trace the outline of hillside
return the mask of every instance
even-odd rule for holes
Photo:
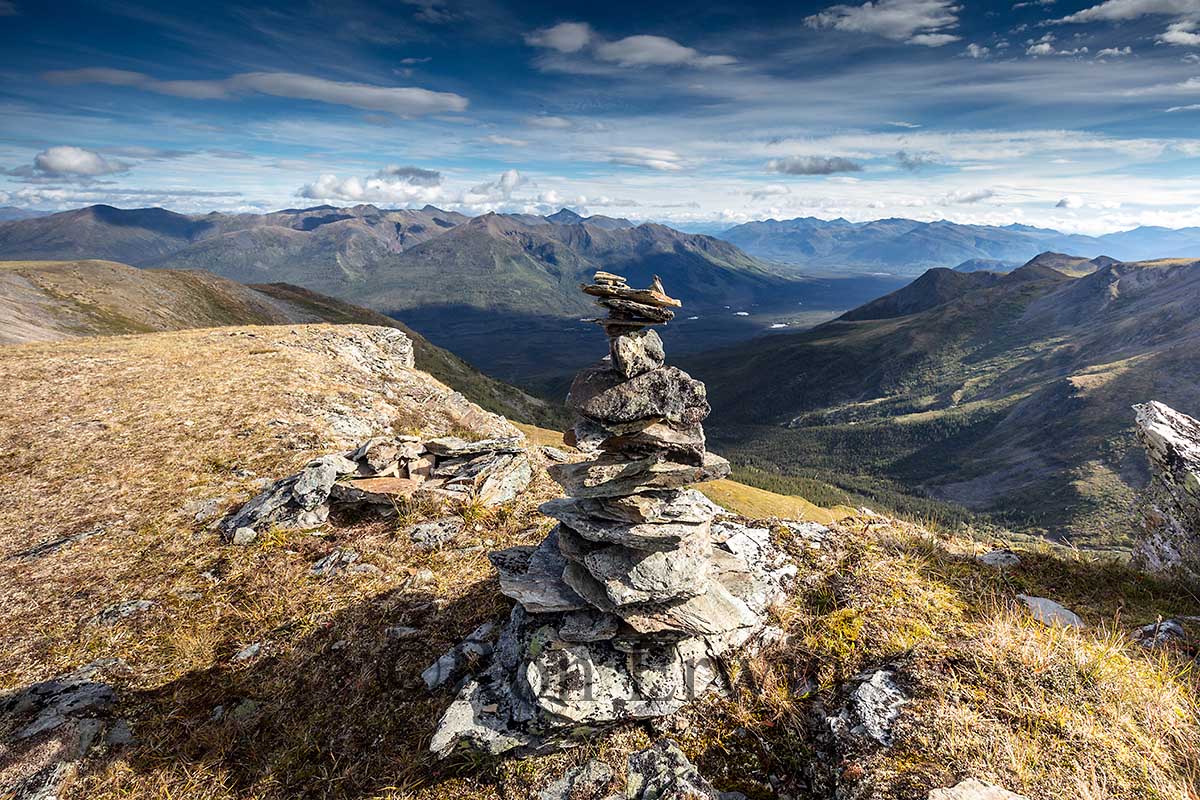
[[[419,367],[462,391],[467,397],[490,410],[520,420],[544,424],[559,424],[563,420],[561,409],[480,373],[459,357],[434,345],[399,321],[370,310],[283,283],[250,287],[201,271],[138,269],[117,262],[93,261],[62,262],[0,262],[0,345],[16,343],[236,325],[279,325],[321,322],[377,325],[404,330],[413,341]]]
[[[488,551],[536,542],[551,526],[536,507],[557,493],[534,441],[523,446],[538,467],[531,485],[514,501],[494,509],[463,501],[397,503],[393,514],[346,514],[310,530],[274,529],[247,546],[224,542],[213,529],[220,515],[317,455],[344,450],[373,434],[399,430],[477,438],[513,433],[509,424],[456,398],[450,389],[413,368],[400,333],[380,327],[295,324],[86,338],[0,347],[0,381],[10,392],[0,414],[5,491],[0,500],[0,788],[47,768],[65,782],[62,800],[181,797],[417,800],[531,798],[589,757],[616,766],[655,740],[672,739],[718,788],[752,797],[935,799],[931,791],[972,777],[1042,799],[1183,797],[1194,782],[1199,698],[1188,641],[1148,650],[1125,634],[1167,617],[1200,613],[1188,590],[1113,563],[1043,548],[1023,549],[999,569],[977,559],[995,544],[949,537],[894,519],[861,511],[817,527],[757,521],[801,575],[773,616],[779,633],[759,651],[727,659],[728,692],[704,694],[658,727],[631,723],[565,752],[496,759],[458,753],[440,762],[427,750],[433,725],[455,696],[451,685],[428,690],[421,671],[475,630],[508,619],[513,604],[501,595]],[[861,709],[866,675],[895,681],[879,740],[832,737],[829,717]],[[745,514],[806,511],[811,505],[724,484],[723,502],[746,500]],[[1058,600],[1080,615],[1080,628],[1043,625],[1016,598],[1017,593]],[[455,539],[433,549],[416,544],[413,527],[447,515],[470,521]],[[27,708],[57,694],[69,700],[29,734]]]
[[[834,484],[849,492],[894,490],[964,506],[1017,529],[1097,547],[1128,545],[1126,517],[1133,490],[1145,480],[1145,462],[1133,440],[1130,406],[1146,397],[1168,397],[1188,414],[1198,410],[1200,367],[1193,354],[1200,339],[1200,262],[1170,260],[1132,264],[1112,263],[1072,278],[1036,260],[1010,274],[908,316],[881,316],[864,309],[804,333],[778,335],[704,356],[714,413],[711,438],[743,466]],[[898,304],[895,297],[872,304],[876,307]]]
[[[890,270],[911,276],[931,267],[949,267],[980,262],[1022,263],[1047,250],[1084,254],[1089,258],[1103,254],[1128,262],[1159,257],[1197,257],[1200,253],[1200,228],[1172,229],[1150,227],[1093,237],[1016,224],[1004,226],[966,225],[946,221],[926,222],[896,218],[855,223],[842,219],[799,218],[788,220],[770,220],[742,223],[718,235],[752,255],[807,270],[854,271]],[[973,271],[977,266],[958,271]]]

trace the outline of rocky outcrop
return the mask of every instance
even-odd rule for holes
[[[28,800],[54,800],[71,781],[82,761],[97,750],[122,746],[133,740],[128,724],[115,718],[113,711],[117,696],[114,688],[98,679],[102,673],[123,666],[113,658],[91,663],[65,675],[35,684],[0,697],[0,797]]]
[[[709,411],[703,383],[664,363],[660,339],[647,327],[667,320],[678,302],[666,296],[660,284],[645,290],[629,289],[618,276],[599,274],[595,285],[584,288],[610,313],[597,321],[609,336],[611,357],[577,376],[567,402],[580,418],[566,438],[590,460],[550,465],[549,471],[568,496],[542,505],[541,511],[559,522],[540,545],[511,548],[491,555],[503,593],[518,601],[499,636],[490,665],[464,685],[438,726],[430,748],[443,756],[462,743],[491,753],[546,750],[570,745],[596,731],[627,721],[653,719],[671,714],[719,681],[721,660],[762,632],[768,607],[779,600],[796,569],[772,545],[769,532],[722,518],[724,511],[687,485],[728,475],[728,462],[705,451],[702,421]]]
[[[310,462],[297,474],[275,481],[219,524],[224,537],[236,544],[248,544],[271,527],[304,529],[318,527],[326,521],[333,506],[372,506],[386,513],[394,513],[396,501],[421,494],[448,499],[477,500],[489,506],[511,502],[532,481],[533,467],[519,436],[471,441],[449,436],[423,441],[416,436],[374,437],[348,453],[323,456]],[[434,549],[452,538],[461,528],[453,529],[453,517],[412,532],[413,542],[424,549]]]
[[[1134,563],[1147,571],[1177,573],[1200,583],[1200,422],[1159,402],[1151,402],[1134,407],[1138,438],[1144,446],[1152,468],[1152,479],[1142,498],[1141,509],[1144,530],[1134,554]]]

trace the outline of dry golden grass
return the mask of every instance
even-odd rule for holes
[[[568,766],[595,755],[614,765],[652,739],[646,728],[632,726],[589,741],[577,751],[539,758],[490,760],[461,755],[439,764],[426,747],[451,690],[428,693],[419,671],[483,621],[504,619],[511,603],[499,595],[486,551],[540,540],[551,523],[535,507],[559,491],[542,472],[518,503],[506,508],[405,506],[395,520],[341,517],[316,535],[274,530],[250,547],[226,546],[182,509],[192,500],[226,496],[230,505],[252,493],[254,476],[285,475],[312,455],[344,447],[346,420],[354,415],[384,426],[483,433],[484,421],[447,404],[437,384],[415,373],[356,367],[336,352],[352,328],[301,327],[187,332],[0,349],[0,426],[7,492],[0,500],[0,689],[25,685],[107,655],[128,665],[113,677],[137,743],[87,765],[65,798],[359,798],[497,800],[528,798]],[[1033,798],[1193,798],[1198,757],[1197,684],[1182,658],[1131,648],[1120,631],[1163,615],[1199,613],[1200,604],[1180,588],[1140,576],[1118,565],[1038,548],[1024,553],[1022,567],[1006,574],[976,564],[973,543],[938,537],[917,526],[880,517],[850,517],[834,523],[834,542],[819,553],[781,538],[800,563],[803,580],[777,618],[790,637],[744,665],[730,664],[731,695],[707,698],[685,713],[674,736],[717,786],[765,799],[768,775],[779,775],[802,798],[813,759],[814,700],[833,702],[846,678],[886,662],[899,665],[914,699],[905,709],[895,748],[861,761],[883,797],[911,798],[967,775],[994,780]],[[472,521],[453,549],[419,553],[404,534],[406,525],[449,509]],[[1077,610],[1090,626],[1081,632],[1036,627],[1011,599],[1018,592],[1052,597]],[[312,578],[311,564],[337,547],[352,549],[379,571]],[[98,525],[108,531],[38,559],[12,558],[33,544]],[[151,598],[157,606],[107,627],[86,622],[107,605],[132,598]],[[388,638],[393,624],[419,629],[412,638]],[[261,653],[240,661],[235,655],[257,642]],[[532,444],[556,442],[528,428]]]

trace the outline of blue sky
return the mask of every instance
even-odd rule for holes
[[[368,202],[384,207],[434,205],[468,212],[577,210],[686,224],[797,216],[861,219],[895,216],[1001,224],[1016,222],[1098,233],[1145,224],[1200,226],[1200,0],[973,2],[969,0],[882,0],[866,3],[507,3],[496,0],[409,0],[405,2],[176,3],[0,1],[0,204],[55,210],[101,201],[125,207],[160,205],[189,213]]]

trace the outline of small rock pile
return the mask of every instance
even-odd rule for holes
[[[704,385],[675,367],[665,366],[661,339],[649,326],[669,322],[680,303],[666,295],[657,279],[651,289],[630,289],[621,277],[598,272],[595,284],[583,288],[610,312],[598,321],[609,337],[610,357],[576,377],[567,402],[580,418],[565,438],[591,460],[550,465],[549,472],[569,496],[543,504],[541,512],[560,521],[540,545],[517,547],[491,554],[503,593],[518,601],[496,644],[491,665],[465,685],[441,721],[430,747],[443,756],[461,742],[492,753],[554,749],[618,722],[669,716],[719,680],[719,658],[746,643],[764,628],[767,608],[782,597],[782,587],[796,569],[772,546],[768,531],[716,518],[726,512],[688,485],[726,476],[729,464],[706,450],[702,421],[709,412]]]
[[[1134,563],[1147,570],[1158,572],[1175,572],[1200,583],[1200,422],[1157,401],[1135,406],[1137,435],[1145,449],[1152,468],[1152,478],[1141,504],[1144,533],[1134,553]]]
[[[489,506],[512,501],[530,483],[533,473],[532,463],[522,447],[522,437],[468,441],[451,435],[423,441],[416,436],[374,437],[347,454],[318,457],[294,475],[275,481],[219,524],[225,538],[237,544],[248,544],[271,527],[312,528],[325,523],[333,506],[371,506],[393,514],[397,500],[424,494],[449,499],[475,499]]]

